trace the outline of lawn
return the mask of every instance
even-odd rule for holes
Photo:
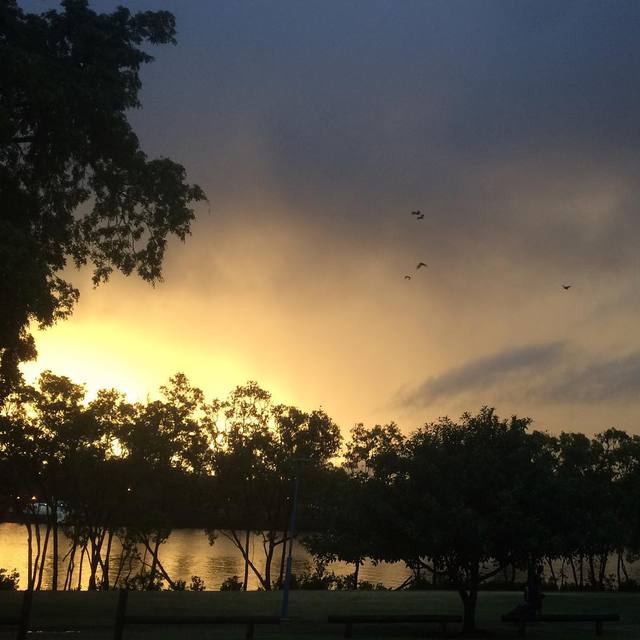
[[[308,638],[316,640],[340,639],[344,629],[339,625],[327,625],[327,614],[354,613],[460,613],[461,609],[457,594],[450,592],[345,592],[293,591],[290,600],[290,621],[278,627],[257,626],[255,638],[282,639]],[[117,593],[83,592],[59,593],[43,592],[34,594],[33,621],[35,625],[55,625],[61,628],[58,632],[38,633],[35,637],[44,639],[65,637],[106,639],[111,637]],[[215,592],[135,592],[130,594],[128,613],[134,614],[220,614],[249,613],[278,616],[282,593],[249,592],[245,593]],[[640,594],[588,593],[547,594],[545,601],[545,613],[620,613],[620,624],[605,625],[605,638],[616,639],[640,638]],[[245,638],[242,626],[187,626],[167,628],[151,627],[127,628],[124,638],[185,639],[225,638],[230,640]],[[514,592],[485,592],[480,594],[478,609],[478,626],[497,637],[516,638],[516,628],[500,623],[500,615],[517,604],[522,596]],[[379,627],[354,626],[354,638],[413,638],[438,636],[436,628],[406,625],[388,625]],[[593,625],[569,624],[540,625],[527,628],[527,638],[587,639],[596,637]],[[0,592],[0,616],[15,614],[19,609],[21,593]],[[16,632],[4,631],[0,633],[1,640],[13,638]],[[60,633],[65,627],[79,629],[76,633]]]

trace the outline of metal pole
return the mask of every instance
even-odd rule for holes
[[[285,578],[283,588],[283,597],[281,614],[281,618],[288,619],[288,607],[290,584],[291,579],[292,561],[293,542],[295,534],[296,516],[299,480],[297,473],[294,477],[293,499],[290,524],[290,536],[288,552],[286,563]]]

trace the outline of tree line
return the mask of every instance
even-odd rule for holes
[[[351,563],[355,569],[346,586],[359,587],[359,569],[365,560],[403,563],[412,571],[403,588],[448,588],[458,590],[464,610],[466,630],[473,629],[478,589],[497,581],[515,584],[520,571],[545,568],[547,588],[632,589],[636,586],[627,569],[640,553],[640,437],[612,428],[594,436],[564,432],[557,436],[531,429],[531,419],[514,416],[503,420],[491,408],[430,422],[405,436],[396,424],[354,427],[345,443],[335,422],[321,409],[308,412],[272,401],[270,394],[252,381],[233,390],[226,399],[210,401],[180,373],[170,379],[157,400],[135,403],[116,390],[101,390],[88,402],[85,388],[65,377],[45,371],[34,386],[23,385],[5,398],[0,411],[0,510],[24,523],[28,560],[27,588],[63,590],[90,588],[184,589],[187,585],[171,577],[162,562],[162,547],[174,527],[202,527],[213,545],[218,534],[228,537],[244,560],[243,574],[231,585],[246,590],[252,574],[265,591],[281,586],[292,505],[292,478],[300,478],[299,528],[307,533],[300,539],[318,562],[314,573],[298,579],[322,588],[332,582],[325,568],[333,559]],[[250,552],[250,535],[260,536],[263,562],[256,563]],[[46,561],[52,564],[50,583],[44,580]],[[70,543],[60,551],[61,532]],[[203,588],[197,577],[190,588]]]

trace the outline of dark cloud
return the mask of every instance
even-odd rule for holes
[[[366,3],[277,1],[258,3],[180,3],[167,0],[143,0],[135,8],[164,7],[177,13],[179,47],[157,49],[157,62],[144,70],[143,111],[131,114],[149,151],[175,156],[187,164],[190,174],[207,189],[213,203],[233,207],[254,195],[254,217],[274,203],[299,220],[374,246],[382,242],[389,226],[398,225],[398,213],[421,206],[432,220],[430,249],[441,262],[456,261],[468,250],[489,265],[496,251],[542,270],[616,269],[627,263],[640,237],[639,129],[636,124],[640,106],[640,45],[636,34],[640,13],[638,2],[552,1],[435,2],[374,0]],[[410,236],[397,250],[403,252],[420,240]],[[117,4],[103,0],[99,8]]]
[[[576,403],[637,402],[640,397],[640,352],[636,352],[626,356],[593,360],[585,363],[581,366],[573,367],[566,371],[558,371],[540,388],[534,391],[533,395],[540,400],[555,403]]]
[[[415,389],[402,395],[403,406],[426,407],[438,401],[446,401],[468,394],[489,393],[500,398],[551,404],[581,404],[619,402],[637,402],[640,396],[640,351],[617,357],[592,356],[581,350],[560,342],[508,349],[492,355],[473,360],[467,364],[426,380]]]
[[[556,365],[560,360],[567,347],[563,342],[556,342],[508,349],[492,355],[476,359],[467,364],[426,380],[416,389],[406,394],[403,400],[405,404],[425,407],[436,401],[453,397],[472,391],[486,390],[501,382],[503,388],[516,376],[529,375]]]

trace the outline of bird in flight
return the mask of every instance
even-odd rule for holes
[[[571,288],[573,286],[571,285],[562,285],[562,288],[565,290],[567,290]]]
[[[411,276],[409,275],[405,275],[404,278],[406,280],[411,280]]]
[[[423,262],[419,262],[416,267],[416,271],[417,270],[423,267],[428,267],[428,265],[427,264]]]
[[[416,210],[411,212],[411,215],[418,216],[422,215],[420,210]]]
[[[418,220],[420,220],[424,219],[424,214],[420,213],[420,214],[416,216],[417,221]]]

